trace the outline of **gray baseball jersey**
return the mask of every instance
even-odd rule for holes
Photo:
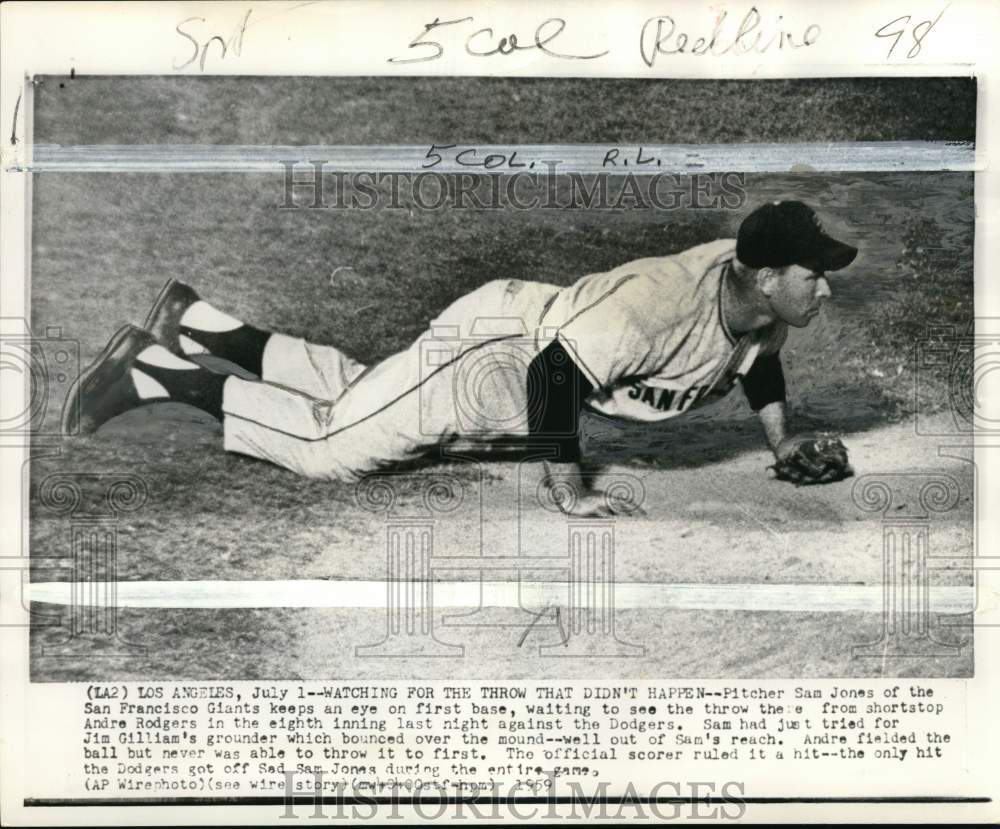
[[[461,438],[486,441],[527,434],[527,375],[529,363],[556,337],[594,387],[586,405],[605,415],[650,422],[676,416],[728,392],[759,355],[778,351],[787,333],[779,322],[737,338],[727,330],[720,305],[723,270],[734,255],[734,240],[719,240],[672,256],[643,259],[585,277],[565,289],[542,282],[499,280],[488,283],[450,305],[409,348],[368,370],[335,348],[275,334],[264,349],[262,383],[231,377],[226,383],[223,401],[225,446],[229,450],[269,460],[308,476],[353,480],[368,471],[424,454],[432,447]]]

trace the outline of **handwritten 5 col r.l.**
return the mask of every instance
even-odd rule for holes
[[[441,41],[428,39],[428,35],[440,29],[442,36],[447,34],[445,27],[458,27],[463,33],[468,32],[464,41],[464,51],[472,57],[490,57],[496,55],[508,55],[521,51],[536,49],[549,57],[572,60],[592,60],[608,54],[609,50],[593,53],[576,53],[558,50],[554,42],[562,37],[568,23],[562,18],[554,17],[543,20],[529,37],[519,37],[516,32],[498,37],[493,28],[489,26],[475,28],[470,32],[474,24],[474,18],[469,16],[450,20],[435,19],[424,25],[423,30],[408,45],[408,52],[387,59],[389,64],[406,64],[431,61],[441,58],[447,50]]]

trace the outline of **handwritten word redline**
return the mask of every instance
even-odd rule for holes
[[[687,57],[732,58],[790,52],[814,46],[821,39],[821,25],[798,16],[761,12],[755,4],[740,12],[718,7],[711,16],[692,21],[690,15],[658,14],[636,24],[635,36],[624,40],[636,44],[637,56],[646,67],[653,70],[659,58]],[[596,61],[612,53],[604,38],[585,33],[583,25],[572,25],[566,18],[553,16],[515,30],[483,17],[471,15],[453,18],[436,17],[421,23],[420,28],[400,51],[389,45],[385,63],[394,66],[418,65],[443,59],[450,61],[464,57],[502,60],[513,55],[530,54],[563,61]],[[182,40],[172,66],[176,71],[194,67],[204,72],[209,59],[223,61],[241,58],[249,32],[260,20],[251,20],[252,8],[226,24],[195,15],[177,22],[174,32]],[[924,19],[905,13],[867,33],[871,37],[890,40],[885,58],[911,60],[918,56],[931,30],[937,27],[948,8],[948,3],[935,16]]]

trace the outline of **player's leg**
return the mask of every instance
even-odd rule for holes
[[[91,433],[113,417],[147,404],[172,401],[190,404],[223,422],[225,448],[274,462],[308,477],[338,477],[338,461],[331,461],[324,440],[331,404],[284,387],[217,373],[175,354],[155,340],[150,333],[133,325],[119,330],[96,361],[82,373],[67,399],[61,424],[66,435]],[[232,418],[226,416],[226,400],[234,401],[235,412]],[[235,426],[236,439],[231,439],[229,425]]]
[[[314,344],[301,339],[255,327],[224,312],[202,299],[191,287],[171,279],[163,289],[149,313],[144,327],[169,349],[186,358],[207,353],[227,360],[268,382],[289,387],[321,399],[336,400],[348,385],[364,371],[365,367],[334,347]]]
[[[232,378],[226,383],[223,410],[224,449],[266,460],[308,477],[356,480],[369,471],[418,458],[432,445],[444,437],[447,429],[436,429],[427,417],[422,417],[421,402],[428,389],[420,383],[419,350],[412,348],[392,356],[365,373],[336,401],[318,400],[280,386]],[[450,387],[450,376],[434,377],[434,387]]]
[[[373,469],[419,456],[424,446],[434,441],[420,430],[419,370],[413,350],[389,358],[355,383],[340,405],[329,400],[318,399],[283,386],[216,373],[165,348],[144,329],[128,325],[114,336],[98,360],[84,371],[68,397],[63,414],[63,430],[68,435],[90,433],[115,416],[145,404],[174,401],[192,405],[222,421],[225,449],[266,460],[307,477],[352,480]],[[436,384],[447,384],[444,378],[436,378]]]
[[[337,400],[306,395],[282,385],[217,374],[160,346],[146,331],[132,327],[119,333],[97,363],[84,373],[79,405],[70,411],[68,432],[94,430],[106,420],[134,406],[171,399],[191,404],[222,420],[225,449],[267,460],[306,476],[351,479],[392,462],[410,460],[461,431],[455,396],[461,366],[472,367],[472,379],[484,375],[487,386],[475,385],[472,430],[484,438],[493,429],[511,432],[508,416],[498,418],[494,409],[521,413],[524,382],[495,367],[521,363],[505,353],[509,341],[521,332],[482,330],[470,341],[459,323],[458,338],[437,339],[431,331],[412,346],[352,380],[346,371],[341,376],[350,386]],[[210,307],[193,312],[200,300],[187,303],[176,317],[177,343],[182,331],[196,334],[195,344],[213,343],[215,351],[244,366],[259,364],[266,376],[271,348],[295,348],[291,339],[258,331]],[[441,318],[449,324],[467,322],[466,317],[493,308],[493,304],[478,301],[502,289],[501,283],[493,283],[454,304]],[[492,316],[481,319],[491,326],[510,323]],[[304,343],[299,357],[306,362],[312,357]],[[233,332],[233,340],[203,335]],[[343,386],[321,378],[323,387]],[[484,402],[488,411],[475,413]]]
[[[94,431],[110,419],[139,406],[173,399],[191,404],[217,417],[221,417],[224,383],[228,377],[208,370],[173,353],[161,345],[149,332],[130,324],[119,330],[94,362],[84,370],[69,391],[62,411],[62,428],[65,435],[87,434]]]

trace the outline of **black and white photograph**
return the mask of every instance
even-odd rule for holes
[[[939,455],[940,436],[968,440],[973,311],[973,173],[934,167],[969,165],[975,147],[976,82],[969,78],[694,81],[396,78],[88,78],[35,78],[31,330],[57,329],[79,357],[43,414],[60,452],[32,461],[32,677],[37,680],[620,676],[638,668],[649,677],[969,676],[972,641],[973,466],[965,458]],[[61,569],[50,564],[94,516],[106,519],[115,544],[82,540]],[[98,611],[103,625],[74,658],[66,633]],[[117,585],[99,610],[88,601],[112,567]],[[77,587],[66,566],[97,575]],[[94,661],[92,647],[128,656]]]
[[[1000,330],[993,273],[997,248],[992,99],[997,59],[982,46],[1000,22],[985,3],[794,5],[416,2],[303,2],[6,4],[2,14],[0,219],[0,517],[6,543],[0,559],[0,823],[17,826],[490,820],[995,821],[996,549],[993,517]]]

